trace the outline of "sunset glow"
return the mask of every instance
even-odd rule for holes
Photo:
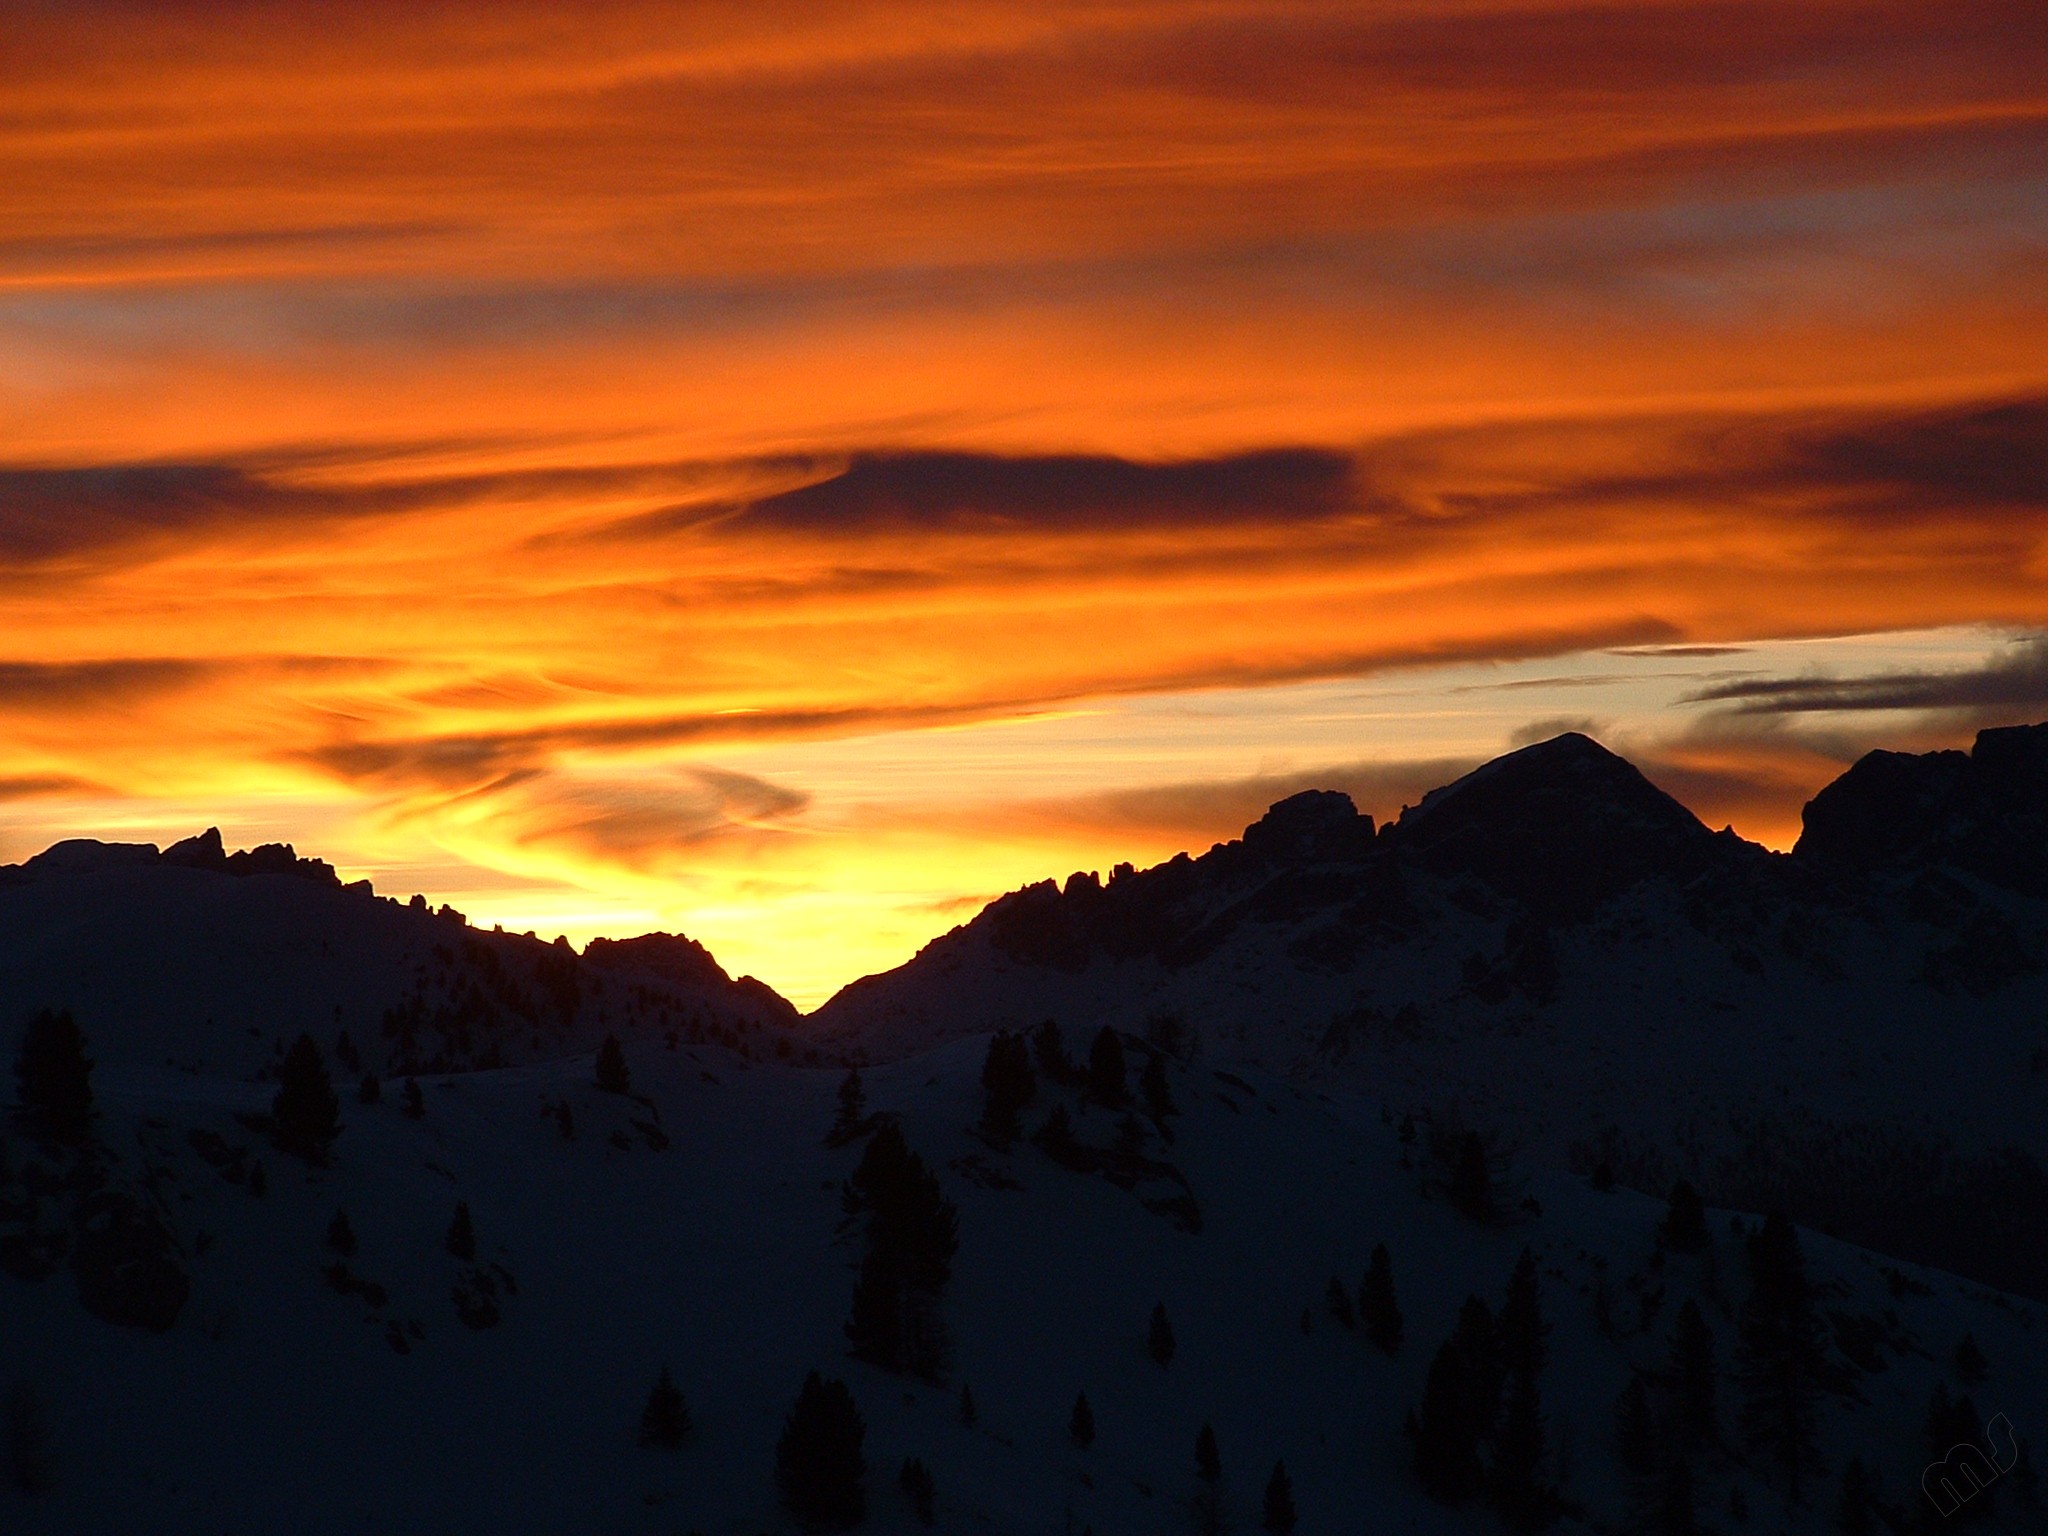
[[[1025,881],[1206,847],[1300,786],[1345,787],[1380,817],[1481,758],[1551,729],[1594,728],[1710,822],[1788,846],[1802,800],[1869,745],[1949,745],[1984,724],[2048,717],[2048,13],[2040,3],[1130,3],[1016,6],[17,6],[0,38],[0,860],[71,834],[167,841],[218,821],[232,845],[284,837],[379,886],[551,936],[681,929],[809,1007]]]

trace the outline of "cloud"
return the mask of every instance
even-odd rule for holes
[[[744,513],[746,525],[819,533],[854,532],[869,528],[912,530],[1046,528],[1077,532],[1146,526],[1195,527],[1217,524],[1312,521],[1351,511],[1355,505],[1348,453],[1297,447],[1200,460],[1150,463],[1103,455],[1006,456],[955,452],[862,453],[829,479],[753,502]]]
[[[1977,668],[1939,671],[1895,671],[1856,677],[1817,676],[1746,678],[1720,684],[1689,694],[1683,702],[1730,705],[1734,713],[1752,715],[1794,715],[1883,711],[1957,711],[2048,716],[2048,635],[2034,635],[2015,641],[2006,653]]]
[[[166,696],[199,685],[217,671],[215,663],[180,659],[119,658],[77,662],[42,662],[0,661],[0,714],[60,715],[129,705]]]

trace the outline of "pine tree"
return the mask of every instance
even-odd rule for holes
[[[1359,1308],[1367,1333],[1374,1343],[1390,1356],[1398,1352],[1403,1332],[1403,1320],[1396,1295],[1389,1254],[1385,1243],[1375,1245],[1361,1286]]]
[[[1096,1102],[1108,1108],[1120,1108],[1128,1100],[1127,1066],[1122,1044],[1115,1031],[1108,1026],[1103,1026],[1096,1035],[1090,1049],[1088,1072],[1088,1095]]]
[[[1344,1328],[1349,1329],[1356,1327],[1356,1317],[1348,1288],[1341,1278],[1333,1275],[1329,1282],[1326,1293],[1326,1305],[1332,1317]]]
[[[807,1531],[841,1531],[851,1529],[865,1518],[864,1424],[846,1384],[813,1371],[806,1378],[778,1443],[775,1480],[783,1505]]]
[[[1679,1310],[1673,1330],[1669,1372],[1674,1384],[1682,1442],[1690,1449],[1718,1440],[1716,1421],[1717,1373],[1716,1348],[1713,1333],[1696,1301],[1688,1297]]]
[[[1662,1246],[1677,1252],[1697,1252],[1705,1248],[1710,1240],[1706,1222],[1704,1205],[1698,1193],[1688,1181],[1679,1178],[1670,1191],[1667,1212],[1658,1230],[1658,1240]]]
[[[1837,1536],[1877,1536],[1878,1529],[1875,1506],[1877,1487],[1876,1480],[1860,1457],[1851,1457],[1843,1469],[1836,1521]]]
[[[962,1425],[970,1429],[978,1423],[978,1408],[969,1385],[963,1383],[959,1400],[959,1415]]]
[[[1061,1031],[1055,1020],[1046,1019],[1033,1031],[1032,1048],[1039,1070],[1050,1081],[1056,1083],[1072,1083],[1077,1075],[1073,1064],[1067,1053]]]
[[[945,1340],[939,1313],[939,1296],[948,1280],[958,1241],[957,1212],[921,1158],[909,1150],[898,1127],[889,1123],[876,1132],[846,1188],[849,1211],[869,1213],[868,1243],[846,1331],[857,1355],[883,1367],[935,1379],[944,1366]]]
[[[1966,1333],[1953,1352],[1953,1364],[1958,1380],[1969,1386],[1981,1384],[1987,1376],[1989,1362],[1970,1333]]]
[[[601,1091],[623,1095],[630,1092],[630,1075],[621,1046],[615,1035],[608,1033],[600,1046],[596,1060],[594,1084]]]
[[[1467,1132],[1461,1140],[1449,1187],[1450,1200],[1457,1209],[1476,1220],[1488,1220],[1495,1214],[1491,1172],[1483,1141],[1477,1132]]]
[[[278,1146],[314,1164],[325,1163],[330,1146],[341,1131],[338,1100],[319,1048],[309,1034],[301,1033],[279,1069],[280,1086],[272,1105],[273,1138]]]
[[[1528,1530],[1541,1524],[1550,1511],[1552,1496],[1542,1477],[1546,1446],[1538,1387],[1534,1376],[1516,1373],[1509,1388],[1505,1414],[1496,1441],[1489,1488],[1494,1503],[1511,1526]]]
[[[0,1417],[4,1417],[6,1475],[8,1484],[20,1495],[33,1497],[52,1491],[56,1485],[56,1461],[46,1405],[40,1395],[25,1383],[17,1383],[8,1393]]]
[[[1416,1470],[1423,1487],[1433,1498],[1448,1504],[1461,1503],[1479,1488],[1481,1475],[1472,1405],[1474,1393],[1463,1353],[1453,1339],[1441,1346],[1430,1367],[1420,1408],[1413,1418]]]
[[[374,1072],[365,1072],[360,1081],[357,1095],[359,1103],[366,1105],[374,1105],[380,1102],[382,1094],[381,1081]]]
[[[898,1486],[911,1506],[913,1514],[921,1524],[932,1525],[935,1521],[935,1483],[929,1469],[920,1458],[906,1458],[899,1472]]]
[[[422,1119],[426,1113],[424,1097],[416,1078],[408,1077],[401,1095],[402,1102],[401,1111],[407,1118]]]
[[[1035,1082],[1028,1048],[1022,1038],[1004,1031],[992,1037],[981,1075],[986,1098],[981,1125],[984,1136],[998,1147],[1006,1147],[1021,1134],[1021,1111],[1035,1095]]]
[[[354,1256],[358,1248],[357,1240],[345,1210],[337,1209],[327,1231],[326,1242],[330,1250],[345,1258]]]
[[[836,1116],[827,1137],[827,1146],[840,1146],[853,1139],[860,1133],[865,1117],[865,1093],[858,1066],[850,1066],[838,1089]]]
[[[1163,1053],[1154,1051],[1148,1057],[1140,1075],[1140,1090],[1148,1112],[1154,1120],[1161,1122],[1179,1113],[1172,1095]]]
[[[1525,1246],[1512,1273],[1498,1321],[1498,1328],[1503,1366],[1509,1374],[1534,1378],[1540,1371],[1548,1355],[1543,1340],[1549,1330],[1542,1320],[1537,1266],[1532,1252]]]
[[[1276,1461],[1264,1492],[1262,1528],[1273,1536],[1290,1536],[1297,1524],[1297,1513],[1292,1490],[1292,1485],[1283,1461]]]
[[[1218,1442],[1212,1426],[1205,1421],[1196,1435],[1195,1456],[1197,1474],[1203,1482],[1213,1486],[1221,1480],[1222,1472]]]
[[[1818,1468],[1818,1395],[1825,1364],[1825,1345],[1794,1227],[1782,1214],[1772,1213],[1748,1245],[1753,1290],[1740,1315],[1738,1361],[1742,1386],[1741,1423],[1745,1445],[1770,1457],[1784,1474],[1789,1498],[1799,1503],[1804,1480]]]
[[[446,1250],[457,1259],[467,1262],[474,1259],[477,1245],[471,1214],[466,1202],[457,1202],[451,1221],[444,1240]]]
[[[1078,1394],[1071,1412],[1068,1429],[1070,1437],[1076,1446],[1084,1450],[1091,1448],[1096,1436],[1096,1427],[1092,1409],[1084,1392]]]
[[[672,1449],[681,1445],[691,1430],[691,1419],[683,1396],[674,1382],[669,1367],[664,1363],[646,1401],[641,1418],[639,1441],[643,1447]]]
[[[34,1131],[55,1141],[82,1142],[89,1136],[93,1111],[93,1098],[90,1080],[94,1064],[87,1056],[84,1036],[69,1011],[41,1010],[31,1018],[20,1045],[15,1068],[18,1105]]]
[[[1655,1536],[1697,1536],[1696,1492],[1691,1466],[1684,1457],[1675,1457],[1666,1468],[1660,1487],[1655,1514]]]
[[[1500,1394],[1506,1377],[1498,1329],[1489,1307],[1477,1296],[1469,1296],[1461,1308],[1452,1344],[1460,1352],[1469,1393],[1468,1414],[1474,1434],[1482,1439],[1490,1435],[1499,1411]]]
[[[1175,1334],[1163,1302],[1155,1304],[1149,1323],[1147,1339],[1147,1350],[1152,1359],[1163,1368],[1170,1365],[1177,1348]]]
[[[1644,1475],[1654,1471],[1658,1456],[1657,1431],[1648,1393],[1643,1379],[1636,1375],[1623,1391],[1616,1407],[1616,1450],[1624,1466],[1633,1473]]]

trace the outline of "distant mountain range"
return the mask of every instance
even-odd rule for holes
[[[1470,1536],[1512,1529],[1832,1532],[1871,1472],[1885,1529],[1932,1528],[1922,1472],[1962,1442],[1996,1480],[1970,1507],[1974,1530],[2042,1529],[2033,1451],[2048,1402],[2047,1244],[2048,727],[1984,733],[1972,753],[1869,757],[1815,799],[1789,856],[1710,831],[1625,762],[1575,734],[1498,759],[1378,828],[1337,793],[1297,795],[1203,856],[1024,889],[808,1018],[680,935],[554,945],[378,895],[283,845],[229,853],[214,832],[165,848],[72,841],[0,873],[0,1053],[13,1065],[34,1012],[41,1042],[0,1088],[0,1530],[246,1531],[444,1530],[795,1531],[777,1475],[808,1373],[842,1385],[863,1426],[868,1531],[1253,1530],[1283,1459],[1302,1527]],[[686,1417],[649,1440],[664,1383]],[[1773,1208],[1847,1242],[1759,1220]]]

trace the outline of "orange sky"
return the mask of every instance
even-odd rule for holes
[[[1546,723],[1594,723],[1709,818],[1785,843],[1802,797],[1868,744],[1953,742],[1988,720],[2048,717],[2048,335],[2048,15],[2035,0],[1972,4],[1353,4],[921,6],[73,5],[10,12],[0,63],[0,858],[66,834],[287,836],[400,893],[419,887],[484,919],[575,934],[676,925],[808,1004],[1027,878],[1205,845],[1301,782],[1343,782],[1377,813]]]

